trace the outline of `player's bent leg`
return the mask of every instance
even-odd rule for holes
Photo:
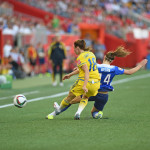
[[[102,112],[106,103],[107,103],[108,99],[108,94],[105,94],[99,93],[94,97],[92,97],[96,100],[95,101],[93,108],[92,107],[91,113],[93,117],[94,118],[99,119],[97,118],[102,118],[103,114],[103,112]]]
[[[81,96],[79,96],[75,97],[71,102],[70,100],[70,104],[73,104],[80,103],[81,99],[82,99]]]
[[[54,102],[54,105],[53,105],[57,116],[58,115],[60,114],[60,108],[59,110],[60,107],[58,103],[56,102]]]
[[[86,106],[88,102],[88,99],[84,94],[83,97],[80,102],[77,112],[76,111],[74,119],[76,120],[80,120],[80,116],[82,112]]]
[[[76,97],[72,92],[69,92],[68,96],[66,97],[61,101],[60,107],[56,103],[54,103],[54,108],[55,108],[57,114],[61,113],[66,110],[71,106],[70,101]],[[56,105],[57,105],[57,106]],[[56,107],[55,107],[56,106]]]
[[[56,102],[54,102],[54,108],[56,112],[56,115],[58,115],[64,111],[65,111],[72,105],[70,104],[61,110],[60,111],[60,107],[58,103]]]
[[[69,109],[70,103],[69,103],[74,97],[75,99],[75,95],[71,92],[69,92],[68,96],[64,98],[61,102],[60,107],[58,106],[60,105],[57,105],[57,109],[58,110],[54,109],[56,110],[46,116],[46,119],[52,119],[57,115],[66,110],[67,110],[68,107]],[[53,104],[56,105],[56,104],[57,103]],[[55,108],[55,106],[53,107]]]
[[[69,92],[68,96],[64,98],[61,102],[60,107],[61,110],[65,108],[66,106],[70,105],[70,102],[76,97],[73,93],[69,91]]]

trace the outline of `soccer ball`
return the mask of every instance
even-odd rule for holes
[[[21,108],[25,106],[27,102],[27,100],[25,96],[21,94],[19,94],[15,96],[13,102],[16,107]]]

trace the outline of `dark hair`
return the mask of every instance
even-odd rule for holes
[[[119,46],[115,51],[111,51],[106,54],[105,56],[105,60],[109,61],[110,62],[114,60],[116,56],[117,57],[124,57],[130,54],[132,52],[127,51],[123,46]]]
[[[86,47],[86,42],[83,40],[78,40],[74,42],[74,43],[75,48],[78,47],[83,50],[86,51],[91,51],[91,48],[90,47]]]

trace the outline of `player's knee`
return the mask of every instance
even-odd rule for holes
[[[66,98],[67,101],[70,102],[73,100],[74,96],[74,95],[69,94]]]
[[[73,104],[77,103],[76,102],[75,100],[72,100],[68,103]]]
[[[87,106],[88,100],[89,99],[84,99],[86,98],[80,100],[82,101],[79,102],[85,103]]]

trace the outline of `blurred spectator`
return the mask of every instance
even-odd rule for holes
[[[148,53],[147,57],[148,63],[147,61],[146,69],[150,70],[150,45],[148,48]]]
[[[52,83],[53,81],[52,85],[55,86],[57,85],[56,76],[57,71],[57,67],[59,67],[60,81],[60,86],[63,86],[62,78],[63,70],[63,62],[66,57],[66,50],[65,45],[60,41],[60,39],[61,41],[60,36],[56,35],[56,36],[53,43],[51,43],[49,51],[48,51],[50,63],[51,63],[53,68],[52,79]]]
[[[0,17],[0,28],[3,29],[4,23],[3,22],[3,18]]]
[[[62,27],[58,28],[56,28],[53,30],[53,34],[56,34],[61,35],[65,34],[64,29],[63,31]]]
[[[10,52],[12,48],[12,46],[10,40],[7,40],[5,45],[4,46],[3,51],[4,49],[4,58],[8,58],[10,54]]]
[[[139,18],[136,22],[136,26],[142,28],[144,25],[143,21]]]
[[[122,27],[121,30],[122,34],[122,38],[125,40],[127,40],[126,37],[127,34],[132,31],[131,26],[126,22],[125,22]]]
[[[93,47],[95,51],[95,55],[98,63],[102,63],[105,51],[106,51],[106,49],[105,45],[100,42],[100,40],[96,40],[94,43]]]
[[[27,24],[28,23],[24,23],[22,24],[21,25],[19,31],[21,34],[31,34],[32,32],[30,28]]]
[[[38,61],[39,65],[38,72],[40,73],[44,73],[45,71],[45,54],[42,43],[39,42],[37,45],[37,49]]]
[[[60,24],[60,21],[58,17],[56,16],[58,15],[54,15],[53,19],[52,20],[52,28],[54,29],[59,28]]]
[[[48,25],[49,24],[51,20],[49,15],[47,15],[49,14],[45,15],[44,20],[45,25]]]
[[[11,56],[11,58],[14,61],[18,63],[19,60],[19,52],[17,47],[14,47],[12,49],[9,56]],[[10,58],[10,57],[9,57]]]
[[[11,69],[13,73],[13,78],[16,79],[14,78],[21,79],[25,78],[25,75],[26,77],[24,70],[23,72],[23,68],[17,63],[19,62],[17,62],[14,60],[13,60],[12,56],[9,56],[9,64],[11,65]]]
[[[15,78],[24,78],[25,76],[25,74],[23,70],[22,65],[24,64],[24,60],[23,56],[19,53],[19,49],[16,47],[12,48],[12,49],[8,58],[8,65],[7,63],[4,67],[4,69],[10,69],[12,70],[7,73],[14,75],[12,76]]]
[[[90,34],[87,33],[85,36],[84,40],[85,40],[87,48],[88,47],[92,47],[93,42],[91,38]]]
[[[15,31],[13,30],[13,26],[12,22],[8,22],[7,26],[8,25],[7,27],[3,29],[3,34],[7,35],[11,35],[15,36]]]
[[[27,54],[30,64],[32,72],[31,73],[32,76],[36,74],[37,73],[36,66],[37,58],[37,54],[36,50],[32,44],[30,44],[30,45],[27,49]]]
[[[67,28],[67,32],[73,34],[81,36],[80,35],[80,31],[78,23],[75,19],[73,22],[70,22]]]
[[[0,5],[0,14],[3,14],[12,15],[13,11],[13,6],[9,3],[5,1],[3,2],[1,2]]]

